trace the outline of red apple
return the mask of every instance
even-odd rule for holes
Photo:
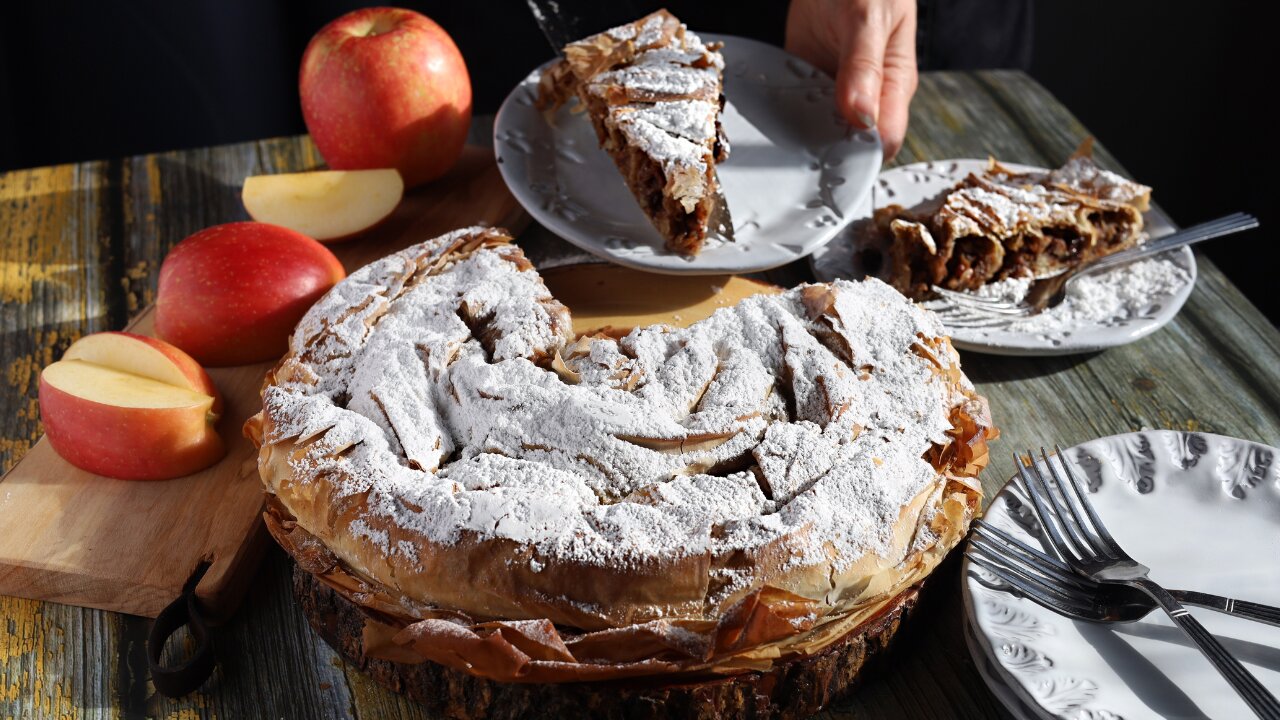
[[[295,231],[267,223],[243,222],[214,226],[196,233],[174,246],[161,266],[156,304],[155,326],[157,334],[209,366],[241,365],[275,359],[285,352],[289,335],[310,306],[346,275],[340,261],[320,243]]]
[[[409,188],[442,176],[454,165],[462,151],[471,117],[471,86],[464,60],[450,36],[437,23],[414,11],[377,6],[353,11],[329,23],[312,38],[304,53],[299,80],[302,109],[306,125],[322,156],[332,169],[397,168]]]
[[[225,446],[215,427],[223,403],[209,376],[191,357],[164,341],[125,333],[100,333],[84,337],[69,348],[63,359],[45,368],[40,375],[39,402],[46,436],[57,453],[76,467],[101,475],[123,479],[160,480],[191,474],[215,463],[225,455]]]

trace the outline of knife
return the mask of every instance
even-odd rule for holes
[[[527,5],[544,35],[556,53],[562,55],[565,46],[576,40],[640,17],[630,0],[621,0],[614,2],[590,2],[567,0],[563,8],[559,0],[526,0]]]
[[[576,18],[563,15],[559,3],[555,0],[525,0],[536,22],[549,43],[557,54],[562,55],[564,47],[578,37]]]

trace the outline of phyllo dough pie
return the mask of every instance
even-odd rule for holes
[[[947,192],[910,210],[894,204],[874,211],[874,227],[888,248],[889,281],[906,295],[919,299],[929,296],[931,284],[954,290],[975,290],[983,285],[1011,277],[1044,277],[1134,245],[1143,238],[1143,213],[1148,209],[1151,189],[1098,167],[1091,158],[1089,141],[1060,169],[1043,172],[1014,173],[993,160],[983,174],[971,174]]]
[[[469,228],[414,246],[356,271],[312,308],[291,338],[290,351],[265,380],[262,411],[245,428],[258,445],[269,530],[306,572],[364,610],[363,653],[401,663],[427,660],[498,682],[545,683],[644,677],[663,683],[764,671],[793,659],[818,656],[920,582],[963,536],[981,500],[977,475],[987,462],[986,441],[995,434],[984,399],[975,393],[937,319],[877,280],[807,285],[775,295],[754,295],[686,328],[642,327],[621,338],[572,336],[569,311],[550,296],[537,272],[502,230]]]
[[[710,225],[727,218],[715,165],[728,157],[728,145],[718,120],[724,103],[722,84],[723,60],[717,43],[704,43],[667,11],[661,9],[649,16],[566,45],[563,59],[544,73],[540,82],[540,105],[552,108],[575,96],[587,111],[602,148],[610,154],[642,209],[665,239],[668,250],[695,256],[705,243]]]

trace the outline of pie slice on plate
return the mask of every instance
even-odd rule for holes
[[[984,173],[972,173],[946,192],[910,209],[894,204],[874,211],[875,232],[887,242],[890,282],[908,297],[921,299],[929,295],[931,284],[954,290],[975,290],[983,285],[1013,277],[1046,277],[1129,247],[1144,239],[1142,213],[1148,209],[1151,189],[1098,167],[1091,158],[1091,143],[1087,141],[1063,167],[1051,171],[1015,173],[992,159]]]
[[[729,226],[715,166],[728,156],[728,145],[719,122],[723,103],[723,62],[718,43],[705,44],[667,11],[661,10],[641,19],[571,43],[564,48],[564,58],[543,75],[540,86],[540,106],[551,109],[576,96],[590,118],[602,148],[611,155],[640,206],[664,238],[667,249],[685,255],[697,255],[707,238],[709,229]]]

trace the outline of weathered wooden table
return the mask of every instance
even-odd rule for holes
[[[245,175],[314,168],[321,160],[307,138],[289,138],[0,174],[0,368],[0,464],[9,469],[41,434],[36,400],[38,372],[82,334],[121,327],[153,298],[159,264],[169,246],[204,226],[246,218],[237,189]],[[0,596],[0,717],[423,717],[425,712],[351,669],[310,630],[291,597],[288,562],[274,550],[260,570],[244,607],[219,636],[220,669],[200,691],[177,701],[158,697],[148,682],[144,645],[149,619]],[[964,354],[964,367],[990,401],[1004,435],[984,484],[991,495],[1012,471],[1011,449],[1052,441],[1070,445],[1099,436],[1147,427],[1193,429],[1280,444],[1280,333],[1201,255],[1199,282],[1185,309],[1169,327],[1128,346],[1090,355],[1037,359]],[[1040,165],[1061,163],[1088,133],[1065,108],[1026,75],[1011,72],[926,75],[912,107],[911,131],[897,163],[954,157],[986,157]],[[958,567],[954,557],[933,576],[917,613],[854,696],[825,713],[830,717],[950,718],[1007,715],[979,678],[962,638]],[[789,285],[811,277],[803,261],[770,274],[770,280]],[[533,225],[523,236],[546,250],[547,234]],[[1118,169],[1115,159],[1099,147],[1100,163]],[[1036,402],[1054,400],[1055,412],[1038,411]]]

